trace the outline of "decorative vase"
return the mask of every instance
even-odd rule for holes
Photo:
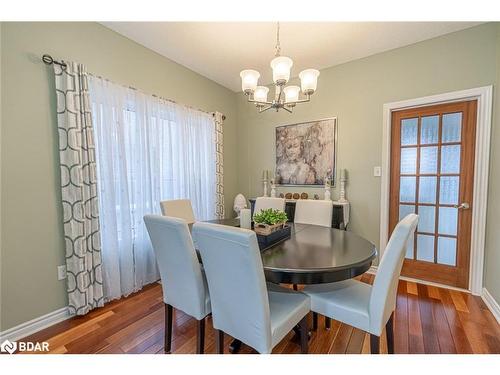
[[[331,200],[331,193],[329,189],[325,189],[324,198],[324,200]]]
[[[244,195],[240,193],[238,193],[234,200],[233,209],[237,216],[235,217],[238,218],[240,217],[240,211],[245,208],[247,208],[247,201]]]
[[[271,197],[275,198],[276,196],[276,186],[273,179],[272,181],[271,179]]]
[[[331,190],[330,179],[327,177],[329,176],[325,176],[325,180],[324,190],[325,188],[324,195],[324,200],[331,200]]]

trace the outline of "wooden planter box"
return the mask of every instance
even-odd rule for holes
[[[271,234],[283,228],[285,224],[286,223],[280,223],[272,225],[261,223],[254,223],[254,230],[257,234],[266,236]]]
[[[254,231],[256,232],[259,248],[262,251],[269,248],[278,243],[291,237],[291,226],[284,223],[280,224],[272,225],[273,226],[262,224],[254,224]],[[270,233],[268,234],[261,234],[263,233]]]

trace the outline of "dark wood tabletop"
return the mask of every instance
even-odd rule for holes
[[[276,244],[261,252],[266,279],[270,282],[277,283],[306,284],[329,283],[349,279],[366,272],[370,267],[377,254],[377,250],[374,244],[363,238],[351,232],[320,226],[288,223],[292,226],[292,234],[290,238]],[[211,223],[233,226],[239,226],[239,219],[212,220]]]

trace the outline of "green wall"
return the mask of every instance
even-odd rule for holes
[[[500,96],[498,88],[500,84],[500,23],[497,23],[496,56],[496,84],[494,92],[493,115],[493,122],[491,138],[490,168],[489,179],[487,220],[486,241],[485,272],[484,285],[486,288],[495,299],[498,304],[500,304],[500,233],[499,229],[500,217]]]
[[[56,266],[64,263],[61,217],[54,88],[51,69],[42,64],[39,57],[45,52],[56,58],[80,61],[86,64],[89,71],[131,86],[209,111],[217,110],[226,114],[224,147],[226,211],[230,216],[233,197],[240,191],[250,198],[261,194],[260,180],[262,169],[274,169],[274,126],[334,116],[338,116],[338,168],[347,168],[349,175],[347,195],[352,205],[350,229],[374,242],[379,243],[380,205],[380,178],[373,177],[373,167],[381,165],[382,107],[384,103],[452,91],[500,83],[500,25],[491,23],[322,70],[317,91],[310,103],[297,107],[293,115],[271,112],[260,114],[243,97],[95,23],[2,23],[0,30],[1,52],[1,188],[1,288],[0,331],[66,306],[65,282],[57,280]],[[495,95],[495,108],[492,138],[485,273],[485,286],[496,299],[500,302],[500,287],[497,276],[500,271],[500,233],[494,224],[500,222],[500,97]],[[313,193],[322,194],[322,189],[300,189]],[[338,194],[337,187],[333,193],[335,199]]]
[[[274,165],[274,128],[278,125],[338,116],[338,147],[337,166],[348,170],[347,198],[351,201],[351,214],[350,229],[378,244],[380,225],[380,200],[381,178],[373,176],[373,166],[381,166],[383,104],[396,101],[495,84],[500,66],[497,61],[498,33],[499,25],[491,23],[465,30],[322,70],[318,82],[318,91],[314,94],[310,103],[298,105],[292,115],[285,112],[268,112],[259,114],[240,92],[238,100],[238,116],[239,138],[246,140],[239,145],[239,185],[245,195],[251,197],[261,195],[262,191],[260,180],[263,168],[272,170]],[[498,230],[494,231],[495,223],[499,223],[500,153],[495,148],[500,139],[498,116],[494,128],[492,171],[490,187],[490,205],[488,227],[486,287],[500,302],[500,285],[493,279],[500,271],[499,251],[500,235]],[[323,188],[308,189],[300,188],[284,188],[278,191],[305,191],[323,196]],[[334,199],[338,198],[338,183],[333,192]],[[301,56],[291,56],[297,60]]]
[[[159,55],[96,23],[2,23],[1,73],[2,87],[1,200],[2,246],[1,291],[1,331],[67,305],[64,281],[57,281],[56,265],[64,264],[64,250],[60,198],[54,87],[52,69],[40,61],[42,54],[47,53],[58,59],[72,60],[85,63],[88,71],[127,85],[208,111],[218,110],[227,116],[224,129],[225,143],[225,187],[227,212],[232,212],[232,201],[237,191],[236,161],[232,156],[236,151],[236,98],[233,92],[194,72]]]

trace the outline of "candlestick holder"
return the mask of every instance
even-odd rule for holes
[[[267,197],[269,196],[268,193],[268,180],[266,179],[264,179],[262,180],[263,184],[263,197]]]
[[[345,197],[345,186],[347,179],[345,175],[345,173],[342,173],[340,180],[340,189],[339,202],[343,203],[347,202],[347,199]]]

